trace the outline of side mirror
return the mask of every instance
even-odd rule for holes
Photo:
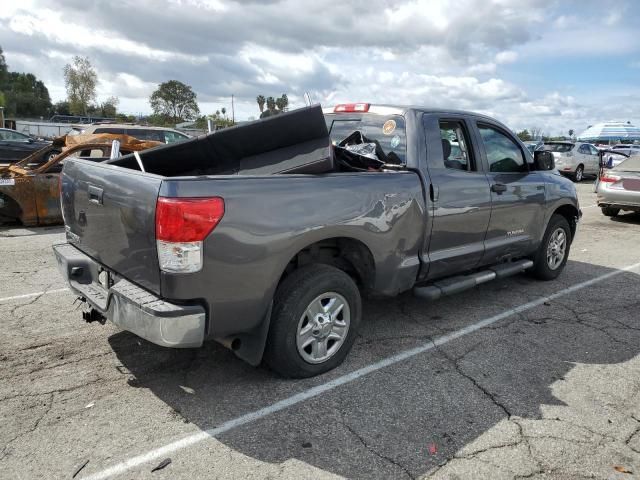
[[[535,170],[540,171],[547,171],[555,169],[555,162],[554,157],[552,152],[548,151],[544,151],[536,150],[534,153],[534,164]]]
[[[30,137],[29,137],[27,141],[30,145],[31,144],[34,143],[34,139]]]

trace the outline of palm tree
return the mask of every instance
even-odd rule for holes
[[[267,110],[274,112],[276,107],[276,102],[274,98],[274,97],[271,96],[266,99]]]
[[[258,102],[259,109],[261,113],[264,111],[264,105],[266,101],[265,97],[262,95],[258,95],[256,98],[257,104]]]
[[[286,110],[289,104],[289,102],[287,94],[282,94],[281,98],[283,106],[283,110]]]
[[[276,106],[279,111],[283,111],[284,109],[284,102],[282,97],[280,97],[275,100]]]
[[[226,108],[224,107],[222,107],[221,110],[222,115],[226,118]]]
[[[574,130],[572,129],[571,128],[568,132],[570,138],[572,138],[574,134]]]

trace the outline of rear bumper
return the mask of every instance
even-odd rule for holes
[[[94,260],[70,244],[60,244],[53,246],[59,269],[73,291],[86,300],[91,306],[116,325],[158,345],[176,348],[200,347],[204,339],[206,315],[205,309],[200,305],[177,305],[163,300],[123,278],[114,278],[114,283],[107,288],[99,281],[103,267]]]
[[[640,192],[618,189],[608,188],[601,183],[600,184],[597,191],[597,202],[598,206],[603,207],[618,208],[624,210],[640,211]]]

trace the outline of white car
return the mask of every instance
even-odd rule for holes
[[[598,149],[593,145],[588,143],[561,141],[547,141],[541,149],[553,152],[556,168],[560,173],[571,178],[576,182],[580,182],[586,176],[597,176],[599,171],[599,160]]]

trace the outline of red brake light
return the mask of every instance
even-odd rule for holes
[[[609,175],[606,174],[600,178],[601,183],[602,182],[609,183],[614,183],[620,180],[620,177],[611,175]]]
[[[350,103],[348,104],[339,104],[334,107],[334,112],[369,112],[370,103]]]
[[[224,215],[224,201],[221,197],[199,198],[176,198],[158,197],[156,211],[156,239],[168,242],[189,242],[202,241],[217,225]]]

